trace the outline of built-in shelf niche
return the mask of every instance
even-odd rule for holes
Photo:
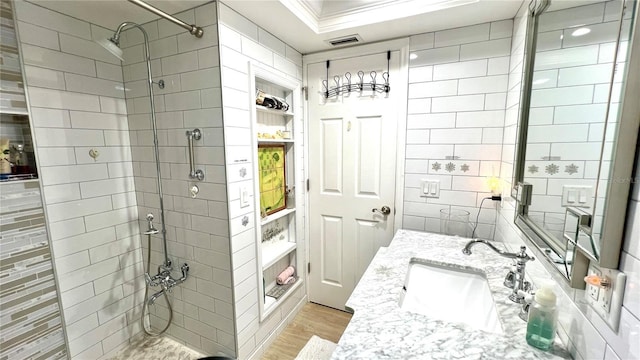
[[[28,116],[21,113],[3,113],[0,116],[0,162],[2,162],[2,166],[0,166],[0,182],[28,180],[38,178],[35,157],[30,125]]]
[[[254,182],[256,229],[257,264],[260,311],[260,321],[264,320],[299,288],[303,283],[303,277],[299,276],[303,263],[304,254],[299,253],[299,242],[302,237],[302,211],[296,207],[296,195],[304,193],[295,188],[296,182],[302,178],[301,171],[302,167],[296,154],[301,154],[300,139],[296,139],[296,124],[300,117],[298,108],[301,84],[282,77],[268,69],[252,64],[250,68],[251,90],[261,89],[264,93],[283,99],[290,107],[285,111],[266,107],[255,103],[255,96],[251,104],[254,164],[255,177]],[[257,148],[265,146],[281,146],[284,150],[284,177],[286,185],[286,206],[274,213],[261,208],[260,193],[260,167]],[[290,265],[296,268],[296,280],[278,299],[265,295],[276,286],[276,276]]]

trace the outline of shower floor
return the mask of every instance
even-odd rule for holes
[[[117,353],[117,355],[108,360],[196,360],[206,356],[181,344],[176,341],[166,337],[143,337],[143,338],[131,344],[126,348]]]

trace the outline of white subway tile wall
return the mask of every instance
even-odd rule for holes
[[[502,141],[509,76],[509,58],[513,23],[512,19],[431,33],[411,36],[410,43],[412,58],[409,64],[409,89],[405,170],[403,227],[409,229],[440,232],[440,209],[459,209],[470,212],[470,222],[474,222],[482,199],[492,193],[487,178],[500,176],[500,163],[502,155]],[[494,204],[485,200],[475,235],[485,238],[491,238],[496,214]],[[422,179],[440,180],[440,198],[435,199],[420,197],[420,183]]]
[[[239,185],[248,183],[248,189],[253,197],[251,152],[250,119],[249,106],[253,103],[254,89],[248,88],[248,63],[252,62],[268,68],[282,77],[302,81],[302,55],[263,29],[248,20],[220,2],[219,10],[220,18],[219,27],[225,138],[225,149],[228,172],[227,177],[231,234],[231,242],[234,288],[236,331],[239,359],[259,358],[293,318],[306,299],[305,286],[300,287],[278,308],[261,323],[259,319],[259,311],[257,283],[262,277],[257,275],[257,265],[255,257],[256,236],[252,206],[241,208],[239,200]],[[305,252],[305,239],[297,239],[297,252],[301,257]],[[295,124],[296,132],[293,138],[304,139],[303,124]],[[300,195],[296,200],[297,211],[304,211],[304,201]],[[247,174],[244,178],[237,175],[241,166],[247,170]],[[246,215],[251,221],[245,226],[241,225],[241,219]],[[302,104],[294,104],[296,111],[302,112]],[[295,187],[302,190],[303,186],[302,180]],[[302,165],[302,154],[295,153],[299,158]],[[302,227],[304,222],[300,222],[297,226]],[[305,177],[296,175],[296,179]],[[280,268],[287,267],[287,263]]]
[[[165,80],[164,90],[154,85],[162,180],[169,256],[177,270],[184,262],[190,265],[189,279],[175,288],[170,297],[173,309],[173,322],[166,334],[180,342],[205,354],[236,356],[233,318],[228,218],[226,198],[220,79],[217,28],[217,3],[211,3],[179,13],[174,16],[190,23],[196,23],[204,28],[204,36],[198,39],[166,20],[158,20],[142,25],[149,34],[153,81]],[[146,229],[146,213],[153,213],[159,229],[160,213],[156,181],[156,169],[144,55],[141,49],[143,39],[139,30],[131,29],[123,32],[121,43],[125,56],[123,67],[130,135],[132,169],[140,223],[135,224]],[[203,132],[202,139],[194,141],[196,167],[204,171],[205,177],[202,182],[189,179],[188,146],[186,131],[198,128]],[[151,325],[156,329],[164,328],[168,319],[169,313],[164,299],[159,299],[151,309]],[[151,240],[151,273],[164,259],[161,236],[156,234]],[[197,198],[191,198],[189,190],[192,185],[197,185],[200,191]],[[148,253],[147,238],[142,237],[142,251],[145,261]],[[105,219],[118,218],[121,214],[104,214]],[[133,318],[140,317],[139,312],[127,315]],[[101,189],[107,188],[110,184],[101,184]]]
[[[25,1],[15,2],[25,66],[26,84],[31,102],[37,155],[40,167],[48,223],[50,227],[54,259],[69,342],[69,357],[78,359],[97,358],[113,350],[140,332],[139,320],[126,317],[141,303],[143,292],[142,267],[137,217],[138,211],[133,185],[131,154],[128,141],[128,129],[120,63],[92,41],[92,36],[110,32],[87,22],[54,12]],[[101,154],[95,159],[88,154],[93,148]],[[120,342],[107,341],[109,336],[122,338]],[[133,228],[127,232],[118,229]],[[132,275],[123,277],[124,271]]]
[[[569,289],[563,285],[565,281],[557,272],[543,261],[532,262],[528,267],[528,272],[534,283],[551,278],[557,282],[556,293],[560,295],[559,306],[560,310],[559,329],[560,337],[576,359],[640,359],[640,303],[637,290],[640,279],[640,183],[637,177],[640,172],[640,164],[635,171],[633,192],[629,201],[624,244],[619,269],[628,275],[619,330],[616,334],[596,315],[590,312],[586,316],[576,305],[584,295],[584,291]],[[503,150],[501,178],[506,194],[511,187],[519,103],[520,81],[522,74],[523,47],[526,25],[526,14],[523,6],[514,20],[514,39],[512,47],[510,91],[508,97],[513,99],[508,103]],[[553,31],[568,27],[567,21],[575,21],[575,25],[614,20],[609,14],[620,13],[620,1],[609,2],[571,9],[571,16],[557,12],[549,13],[540,24],[540,31],[545,31],[539,39],[555,39],[546,43],[546,49],[560,49],[560,32]],[[559,124],[568,122],[593,125],[594,121],[601,121],[604,111],[599,110],[600,105],[589,102],[584,105],[535,108],[531,118],[535,125]],[[507,198],[500,211],[495,239],[504,242],[513,249],[524,244],[524,234],[513,225],[514,205],[511,198]],[[583,51],[578,65],[591,68],[594,64],[612,62],[612,56],[589,57],[592,45],[607,53],[612,50],[611,43],[599,44],[603,38],[597,37],[590,45],[576,44],[574,50]],[[558,195],[559,187],[551,179],[531,179],[536,181],[543,194]],[[533,149],[532,153],[548,155],[549,146],[543,143],[541,148]],[[539,79],[550,74],[538,70]],[[554,80],[544,85],[555,87],[558,83]],[[570,144],[561,151],[569,151],[575,144]],[[570,71],[579,71],[581,67],[575,67]],[[569,86],[580,85],[574,81]],[[543,84],[533,85],[538,88]]]

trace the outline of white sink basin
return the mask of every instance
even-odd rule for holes
[[[399,305],[404,310],[425,315],[431,318],[452,322],[464,323],[476,329],[497,333],[503,333],[490,289],[486,278],[481,274],[456,268],[443,266],[412,260],[410,264],[405,285],[400,297]]]

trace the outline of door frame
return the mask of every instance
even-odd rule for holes
[[[406,99],[404,103],[399,100],[398,117],[396,147],[396,171],[394,209],[395,207],[394,233],[401,228],[403,215],[405,154],[406,148],[406,123],[408,108],[409,50],[409,37],[404,38],[367,44],[352,47],[323,51],[303,56],[303,88],[308,90],[308,65],[316,63],[368,55],[390,51],[398,51],[400,56],[399,67],[398,85],[394,85],[391,78],[391,91],[396,91],[399,99]],[[309,131],[309,111],[308,100],[303,100],[304,132],[304,164],[306,181],[308,180],[310,135]],[[308,264],[310,257],[310,206],[309,191],[305,191],[305,238],[307,242],[305,246],[305,256]],[[305,267],[305,279],[308,295],[310,285],[308,269]]]

